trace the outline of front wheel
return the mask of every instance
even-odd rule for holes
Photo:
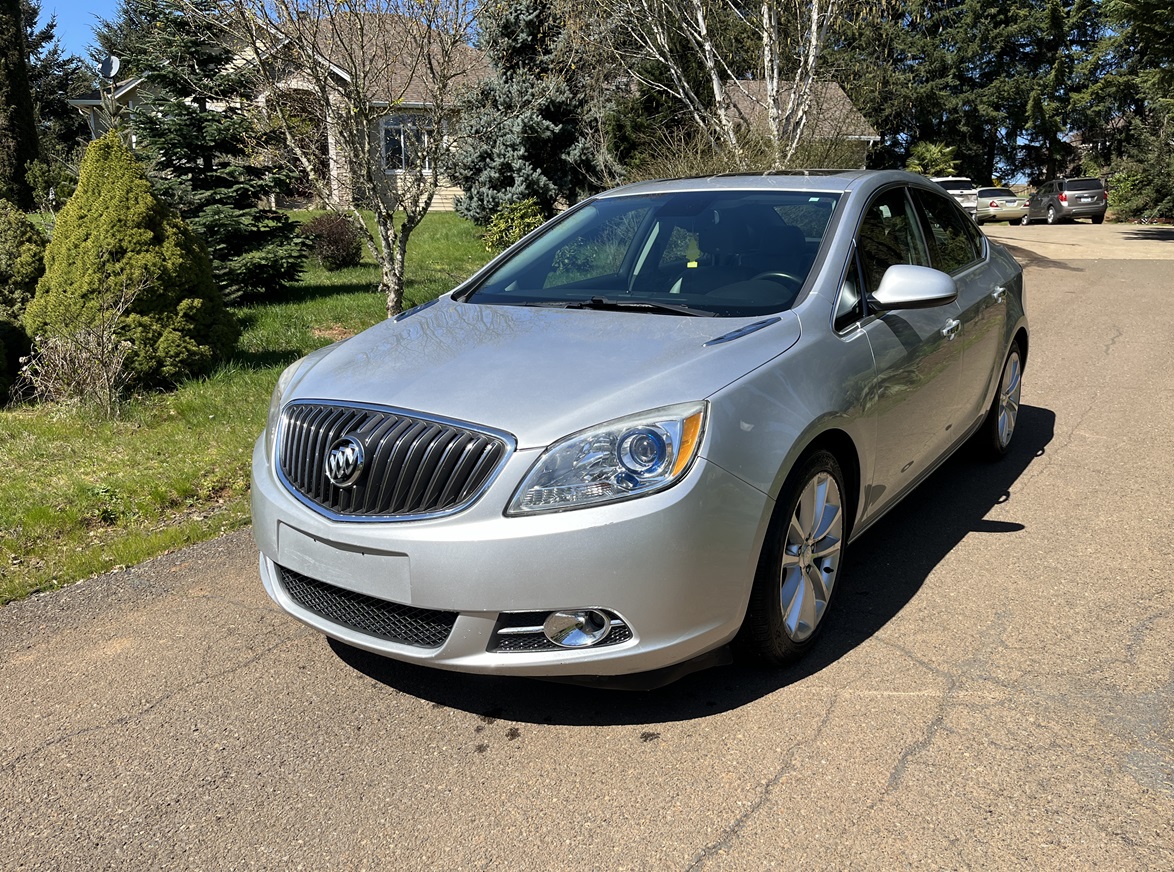
[[[1017,341],[1011,344],[1002,373],[999,386],[983,424],[976,434],[976,444],[989,458],[998,459],[1005,455],[1009,449],[1019,416],[1023,369],[1022,354]]]
[[[835,456],[820,450],[802,461],[786,482],[767,533],[739,642],[758,658],[778,666],[796,660],[810,648],[820,629],[839,575],[850,525],[846,512],[844,478]]]

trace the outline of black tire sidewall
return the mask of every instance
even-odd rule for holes
[[[827,621],[827,614],[836,591],[842,582],[846,547],[851,531],[850,501],[846,492],[844,476],[836,457],[826,450],[818,450],[805,456],[797,463],[781,489],[762,548],[744,623],[735,643],[741,652],[757,660],[776,665],[785,665],[798,659],[815,643]],[[785,546],[787,530],[803,490],[814,477],[825,472],[832,476],[840,493],[843,528],[841,550],[837,572],[824,614],[812,634],[801,642],[794,642],[786,632],[779,592],[783,551]]]

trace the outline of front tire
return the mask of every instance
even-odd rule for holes
[[[770,664],[781,665],[797,660],[812,646],[823,624],[830,598],[838,581],[850,524],[846,511],[844,477],[835,456],[826,451],[818,451],[801,461],[785,483],[767,533],[739,642],[749,653]]]
[[[1022,384],[1023,358],[1018,342],[1013,340],[1005,362],[998,389],[982,425],[976,435],[978,447],[991,459],[999,459],[1007,454],[1015,431],[1019,414]]]

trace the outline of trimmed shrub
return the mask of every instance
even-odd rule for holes
[[[482,237],[487,249],[491,251],[501,251],[541,225],[545,220],[539,204],[535,198],[530,198],[508,205],[499,210],[491,219]]]
[[[314,218],[302,226],[301,232],[310,242],[310,253],[328,272],[359,265],[362,258],[362,239],[361,232],[349,218],[336,213],[329,213]]]
[[[30,345],[21,323],[24,312],[44,271],[45,238],[20,210],[6,201],[0,200],[0,404],[7,402],[9,390],[19,370],[21,357],[28,354]]]
[[[206,373],[232,351],[239,331],[214,282],[209,256],[188,226],[153,195],[150,183],[116,132],[112,132],[90,144],[83,159],[77,190],[59,214],[53,238],[45,251],[46,270],[25,313],[25,327],[36,343],[71,339],[88,330],[101,330],[112,312],[117,313],[115,348],[126,350],[125,362],[131,387],[144,388],[172,385],[186,378]]]

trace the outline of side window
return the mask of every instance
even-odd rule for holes
[[[857,247],[865,289],[869,294],[876,290],[885,271],[893,264],[927,265],[928,261],[924,244],[915,215],[903,188],[894,188],[883,192],[868,206],[858,234]]]
[[[943,272],[954,274],[980,258],[982,249],[980,236],[972,220],[951,200],[931,192],[918,190],[916,195],[925,218],[932,265]]]
[[[859,262],[854,252],[844,279],[836,305],[833,322],[833,326],[836,331],[841,331],[863,318],[863,304],[860,289],[862,282],[860,277]]]

